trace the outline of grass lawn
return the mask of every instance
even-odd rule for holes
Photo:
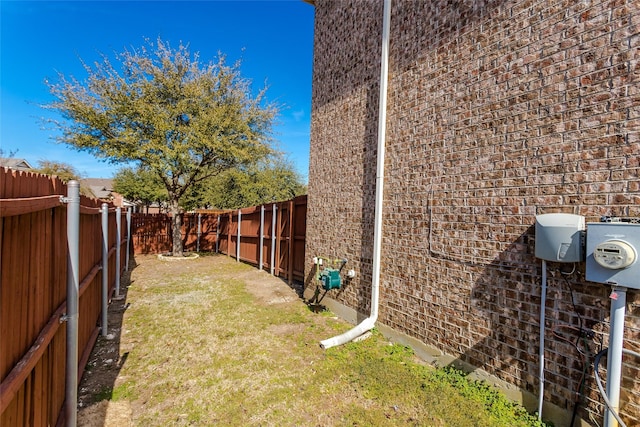
[[[319,348],[319,341],[349,329],[350,325],[327,312],[314,314],[283,281],[224,256],[204,256],[194,261],[172,262],[162,261],[150,256],[139,256],[129,278],[125,278],[126,300],[114,302],[110,308],[110,339],[99,339],[80,388],[79,425],[148,426],[472,426],[544,426],[536,419],[486,385],[471,381],[458,371],[434,368],[419,362],[409,348],[387,342],[377,331],[367,340],[325,350]]]

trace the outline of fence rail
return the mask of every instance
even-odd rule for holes
[[[67,220],[65,199],[68,187],[58,179],[31,173],[0,168],[0,426],[27,425],[40,426],[61,424],[65,417],[63,409],[68,371],[65,363],[67,351],[67,323],[62,321],[68,309],[67,292],[68,260]],[[102,309],[103,296],[101,283],[104,277],[109,279],[108,287],[110,296],[124,267],[122,256],[120,266],[116,266],[117,242],[124,246],[129,245],[123,227],[117,228],[116,210],[111,206],[108,216],[108,261],[103,263],[102,254],[100,201],[81,197],[79,210],[78,309],[77,337],[79,358],[76,374],[82,373],[99,332],[98,323]]]

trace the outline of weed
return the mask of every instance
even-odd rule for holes
[[[105,400],[111,400],[112,398],[112,389],[109,387],[104,387],[100,389],[100,390],[94,397],[94,402],[99,402]]]

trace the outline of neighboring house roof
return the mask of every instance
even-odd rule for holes
[[[0,158],[0,165],[11,169],[22,170],[29,170],[34,168],[24,159],[20,158]]]
[[[88,178],[86,179],[82,179],[82,183],[88,188],[89,188],[96,198],[101,199],[109,199],[112,197],[113,189],[113,179],[95,178]]]

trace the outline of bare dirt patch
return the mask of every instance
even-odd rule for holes
[[[255,271],[247,271],[238,275],[238,278],[246,283],[248,291],[261,303],[269,305],[283,303],[287,303],[299,301],[299,296],[294,288],[288,286],[284,281],[273,276],[264,271],[257,270]]]

